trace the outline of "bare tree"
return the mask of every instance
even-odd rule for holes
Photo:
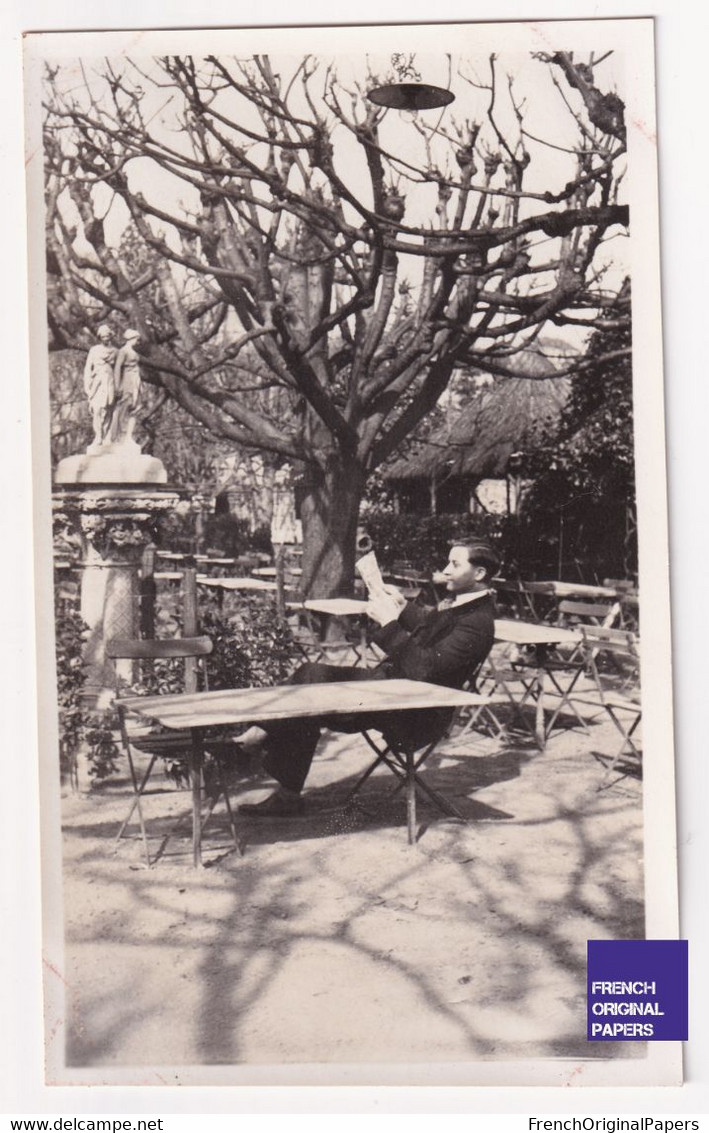
[[[121,58],[89,73],[82,68],[48,70],[45,133],[50,346],[86,346],[88,331],[108,317],[141,330],[146,377],[217,436],[294,461],[303,470],[304,588],[313,595],[339,594],[351,584],[357,517],[365,481],[435,406],[457,367],[473,366],[499,374],[514,373],[514,355],[548,324],[599,325],[615,299],[603,276],[608,264],[607,240],[628,225],[627,208],[617,199],[625,149],[622,102],[614,92],[603,93],[593,75],[599,64],[561,54],[536,57],[533,64],[558,99],[565,127],[544,137],[528,128],[529,109],[494,56],[486,60],[483,78],[461,66],[462,97],[478,105],[478,121],[456,119],[450,110],[405,125],[367,100],[365,89],[317,59],[303,58],[286,73],[288,60],[168,57],[142,65]],[[121,227],[144,252],[127,260],[114,233]]]

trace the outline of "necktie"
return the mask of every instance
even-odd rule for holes
[[[440,602],[439,602],[437,607],[438,611],[448,609],[454,606],[455,602],[455,598],[450,596],[445,598]]]

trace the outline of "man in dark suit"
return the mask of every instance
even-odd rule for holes
[[[291,677],[291,683],[325,683],[348,680],[408,678],[460,689],[488,655],[494,639],[494,603],[489,581],[499,567],[499,558],[489,544],[478,540],[452,546],[446,568],[433,579],[446,585],[448,596],[435,610],[408,603],[395,587],[387,587],[387,593],[368,602],[367,615],[380,626],[371,639],[386,653],[385,659],[373,670],[316,663],[303,664]],[[265,739],[264,767],[280,786],[261,803],[239,807],[242,812],[255,815],[284,817],[301,813],[303,805],[301,794],[322,728],[347,732],[376,729],[402,746],[416,750],[441,737],[451,718],[451,710],[437,708],[381,713],[268,722],[264,730],[252,729],[240,741],[245,748],[254,747]]]

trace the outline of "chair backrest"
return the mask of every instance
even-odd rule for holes
[[[184,660],[184,690],[187,694],[196,692],[198,687],[197,672],[198,659],[203,658],[212,653],[213,644],[210,638],[204,635],[194,637],[155,639],[128,639],[114,638],[107,642],[105,651],[107,657],[115,661],[124,660],[133,660],[137,661],[171,659]],[[202,670],[205,688],[209,687],[206,666],[203,664]]]
[[[604,578],[603,581],[603,586],[616,590],[619,594],[626,593],[637,593],[637,587],[634,581],[622,579]]]
[[[584,640],[591,646],[600,646],[606,650],[638,656],[638,638],[633,632],[623,629],[590,625],[582,625],[578,627]]]
[[[555,599],[554,586],[552,582],[544,581],[502,580],[497,578],[492,581],[495,589],[511,598],[511,604],[516,611],[516,616],[526,620],[531,616],[532,620],[539,621],[544,619]]]
[[[525,581],[520,583],[520,591],[523,593],[549,595],[555,595],[554,583],[550,581]]]
[[[619,602],[611,603],[594,603],[570,600],[564,600],[559,603],[558,610],[560,617],[564,622],[570,620],[576,623],[584,622],[610,628],[620,615],[620,606]]]
[[[198,657],[209,655],[213,649],[213,644],[210,638],[206,636],[163,639],[128,639],[114,638],[107,642],[105,652],[110,659],[130,659],[141,660]]]
[[[592,677],[602,698],[604,692],[603,683],[598,666],[600,658],[605,655],[612,663],[622,679],[623,686],[637,685],[639,681],[640,658],[638,637],[630,631],[606,627],[579,625],[579,630],[582,637],[584,655],[589,665]]]

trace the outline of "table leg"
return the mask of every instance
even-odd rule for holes
[[[202,821],[201,817],[202,795],[202,780],[204,756],[204,748],[202,732],[199,728],[191,728],[192,745],[191,752],[190,779],[192,791],[193,848],[193,867],[198,868],[202,865],[201,852],[201,843]]]
[[[366,669],[368,665],[367,661],[368,643],[366,622],[364,618],[361,620],[360,635],[360,649],[361,657],[359,663]]]
[[[544,699],[543,678],[542,676],[539,687],[535,710],[535,736],[537,744],[540,750],[544,750],[546,742],[544,711]]]
[[[535,708],[535,736],[537,744],[541,751],[545,751],[546,741],[546,734],[544,710],[544,686],[545,668],[547,656],[547,651],[545,647],[541,645],[537,647],[537,658],[540,675]]]
[[[413,752],[406,752],[406,779],[407,813],[408,841],[411,846],[416,842],[416,781]]]

